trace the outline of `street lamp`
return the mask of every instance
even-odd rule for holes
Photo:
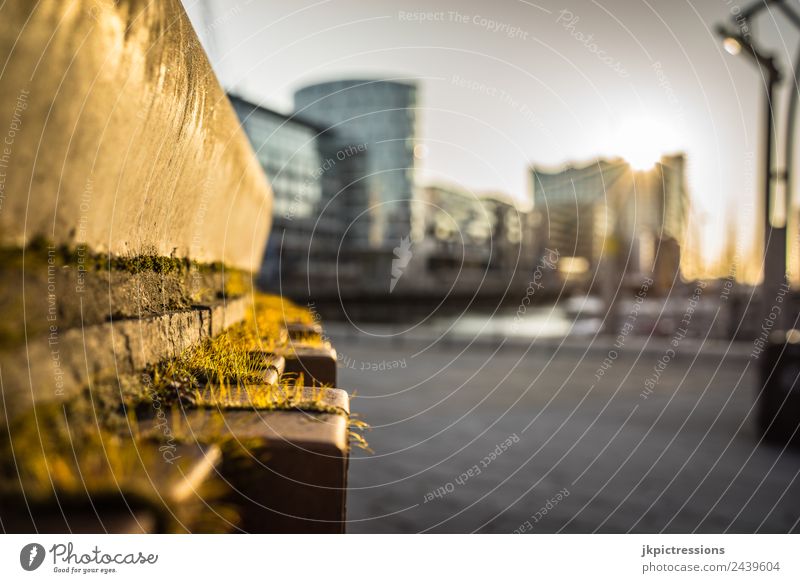
[[[785,127],[785,146],[784,171],[773,170],[774,126],[775,117],[774,89],[781,79],[781,73],[772,56],[764,53],[755,46],[750,35],[750,18],[770,5],[775,5],[800,30],[800,16],[782,0],[759,0],[749,8],[742,11],[734,18],[737,31],[719,25],[716,30],[722,39],[724,49],[731,54],[744,54],[758,65],[765,85],[765,144],[763,156],[764,194],[764,279],[762,287],[764,323],[770,316],[774,306],[786,292],[780,288],[786,284],[786,222],[776,226],[772,220],[776,203],[781,202],[785,213],[789,211],[789,198],[793,188],[794,137],[800,75],[800,47],[794,64]],[[800,445],[800,389],[797,385],[797,360],[800,356],[800,343],[797,331],[785,331],[787,306],[785,304],[774,322],[775,330],[768,339],[766,348],[761,354],[759,362],[762,382],[757,395],[758,426],[764,439],[780,443]],[[783,183],[784,189],[775,191],[776,183]]]
[[[734,37],[730,36],[725,36],[723,39],[723,46],[726,51],[727,52],[732,55],[738,55],[741,51],[742,47],[740,42]]]
[[[739,31],[735,31],[723,25],[718,25],[716,30],[718,34],[722,39],[723,47],[729,54],[733,55],[744,54],[750,58],[760,67],[765,71],[775,75],[780,79],[780,72],[775,64],[774,58],[758,49],[750,39]]]
[[[786,279],[786,226],[775,226],[773,220],[774,211],[777,201],[775,185],[777,181],[784,181],[788,178],[789,160],[786,161],[786,172],[776,172],[773,168],[775,133],[774,127],[775,113],[774,93],[776,85],[782,80],[782,75],[773,57],[756,47],[749,36],[745,36],[740,30],[736,30],[720,25],[717,30],[726,51],[734,55],[743,54],[757,65],[760,70],[765,93],[764,128],[764,149],[762,157],[764,184],[764,213],[763,217],[764,233],[764,278],[762,288],[764,314],[768,315],[780,289]],[[788,119],[787,137],[791,132],[794,120]],[[785,197],[788,189],[784,188],[778,191]],[[790,112],[793,118],[793,111],[790,107]]]

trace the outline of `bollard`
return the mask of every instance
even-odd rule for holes
[[[793,447],[800,445],[800,381],[800,330],[774,331],[770,336],[760,362],[761,383],[757,397],[758,428],[765,441],[779,445],[789,445]]]

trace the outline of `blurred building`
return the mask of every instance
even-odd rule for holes
[[[270,180],[274,193],[273,226],[259,280],[267,288],[278,289],[290,295],[300,295],[304,289],[318,290],[335,289],[338,275],[343,281],[353,277],[351,264],[339,261],[340,243],[347,224],[341,200],[358,189],[356,176],[362,175],[359,162],[364,149],[350,143],[345,155],[331,155],[332,149],[339,149],[340,138],[332,131],[296,116],[289,116],[231,95],[231,101],[257,156]]]
[[[415,185],[416,88],[413,83],[344,80],[310,86],[295,93],[296,112],[290,116],[233,96],[231,101],[274,189],[273,227],[260,279],[263,286],[299,299],[375,296],[432,295],[447,293],[502,295],[517,283],[525,286],[536,259],[532,214],[501,193],[477,194],[457,186],[440,184],[423,187]]]
[[[414,242],[416,253],[411,286],[425,285],[461,293],[501,294],[516,280],[522,281],[529,276],[533,257],[533,242],[530,225],[530,214],[521,210],[510,198],[498,193],[489,194],[475,193],[455,185],[436,184],[420,187],[415,204],[415,215],[421,219],[415,224],[423,226],[420,231],[415,231]]]
[[[348,195],[343,202],[343,217],[347,224],[344,244],[357,259],[365,281],[369,282],[390,272],[394,249],[404,237],[408,237],[412,229],[412,201],[414,197],[417,86],[413,83],[384,80],[339,80],[312,85],[298,90],[294,97],[296,114],[332,131],[330,145],[335,155],[356,142],[365,149],[363,172],[359,179],[358,196]]]
[[[481,200],[491,218],[492,230],[493,252],[489,267],[493,273],[512,274],[527,281],[532,264],[535,259],[535,228],[533,222],[533,216],[529,209],[524,209],[505,194],[499,193],[482,193]]]
[[[586,283],[592,281],[600,267],[614,270],[615,276],[627,278],[633,286],[643,277],[654,277],[658,289],[669,289],[678,279],[681,257],[680,252],[685,236],[688,200],[685,182],[685,159],[683,155],[665,156],[649,171],[635,171],[623,160],[598,160],[583,166],[569,166],[555,170],[532,168],[532,180],[534,207],[538,218],[540,235],[539,244],[559,251],[561,258],[559,265],[563,279]]]
[[[424,233],[422,240],[417,244],[420,254],[425,258],[417,263],[424,264],[425,273],[432,281],[445,283],[449,286],[456,282],[461,285],[478,285],[488,270],[491,257],[491,242],[494,217],[487,210],[475,194],[455,186],[445,185],[432,185],[420,188],[419,216],[423,217]]]

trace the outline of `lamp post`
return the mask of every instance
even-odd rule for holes
[[[734,31],[721,25],[716,30],[723,40],[723,47],[731,54],[743,54],[755,63],[760,69],[764,86],[764,148],[762,156],[764,211],[763,219],[764,233],[763,277],[762,291],[763,309],[765,317],[769,315],[778,293],[786,278],[786,225],[776,226],[773,220],[775,208],[778,201],[778,192],[783,199],[783,209],[788,208],[785,198],[788,191],[786,184],[789,178],[790,160],[786,159],[786,169],[782,172],[776,171],[773,166],[775,139],[775,88],[782,78],[781,72],[772,56],[760,51],[750,39],[739,31]],[[787,122],[787,148],[791,155],[793,119],[796,108],[790,103]],[[779,322],[775,322],[776,327],[782,328],[783,318]],[[775,189],[779,183],[783,183],[784,189]]]
[[[765,84],[765,143],[763,156],[764,186],[764,279],[762,290],[765,322],[786,291],[779,288],[786,285],[786,224],[775,226],[772,220],[776,203],[780,200],[788,216],[790,196],[793,186],[794,137],[800,75],[800,48],[795,60],[786,117],[784,143],[785,150],[782,173],[773,169],[775,107],[774,102],[775,87],[781,81],[781,73],[773,58],[756,48],[749,35],[750,19],[766,7],[773,5],[796,27],[800,30],[800,16],[782,0],[759,0],[735,17],[737,31],[720,25],[717,30],[723,40],[723,46],[731,54],[743,54],[753,60],[760,70]],[[794,330],[786,331],[788,306],[784,304],[773,324],[774,328],[759,359],[762,383],[757,392],[757,416],[760,433],[765,440],[783,444],[800,445],[800,387],[797,382],[798,362],[800,355],[800,332]],[[774,188],[782,182],[784,187],[781,191]]]

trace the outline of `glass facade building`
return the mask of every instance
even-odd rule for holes
[[[418,274],[421,281],[441,284],[445,282],[455,292],[465,293],[479,289],[485,293],[501,293],[507,288],[517,290],[523,279],[527,281],[532,266],[533,242],[530,213],[522,211],[510,198],[500,193],[474,193],[457,186],[439,183],[420,188],[418,207],[425,208],[418,216],[424,216],[424,236],[417,248],[426,272]]]
[[[276,217],[311,218],[322,198],[322,182],[315,179],[315,173],[322,164],[319,142],[320,129],[309,123],[251,103],[235,96],[230,96],[231,101],[257,156],[269,178],[275,195],[273,211]]]
[[[655,276],[658,287],[669,288],[676,279],[680,265],[680,249],[684,241],[688,206],[688,197],[685,182],[685,157],[680,154],[664,157],[649,171],[634,171],[625,160],[599,160],[583,166],[569,166],[556,170],[532,168],[534,209],[540,219],[541,244],[558,250],[563,258],[581,258],[588,267],[585,277],[590,277],[604,259],[619,262],[619,270],[635,281],[643,276]]]
[[[531,216],[503,195],[477,195],[454,185],[415,185],[416,112],[417,85],[392,81],[341,80],[306,87],[295,93],[295,114],[286,115],[236,97],[230,98],[274,190],[273,226],[260,279],[263,286],[296,299],[377,296],[389,293],[398,250],[410,241],[414,256],[394,294],[435,292],[446,288],[463,294],[477,289],[502,292],[500,283],[527,276],[534,255]]]
[[[364,166],[359,197],[350,196],[344,202],[344,212],[348,225],[346,239],[347,246],[355,250],[391,251],[411,231],[412,201],[414,195],[417,86],[413,83],[382,80],[338,80],[304,87],[295,93],[295,110],[298,115],[334,132],[330,144],[337,156],[349,145],[358,144],[365,149]]]
[[[311,122],[256,105],[238,97],[231,95],[231,101],[246,133],[270,181],[274,193],[273,226],[259,280],[266,288],[279,289],[297,297],[302,289],[329,289],[336,286],[338,245],[345,227],[340,208],[330,200],[331,194],[346,190],[360,152],[356,149],[344,160],[331,160],[325,156],[332,135]]]

